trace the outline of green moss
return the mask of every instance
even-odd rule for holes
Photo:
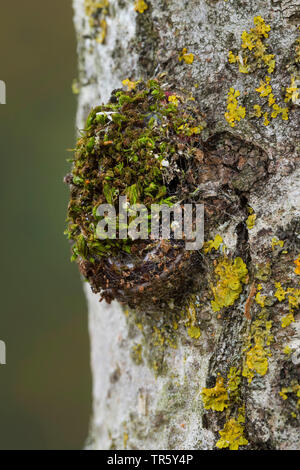
[[[113,204],[118,214],[118,196],[126,196],[131,204],[141,203],[148,207],[153,203],[170,204],[174,200],[164,182],[163,162],[168,162],[177,151],[177,146],[182,143],[184,135],[189,135],[191,141],[196,133],[195,129],[201,129],[199,121],[182,106],[180,96],[176,105],[170,98],[177,95],[165,91],[157,80],[150,80],[146,83],[140,82],[129,91],[117,90],[107,105],[99,106],[91,111],[87,119],[86,127],[77,143],[72,178],[71,200],[68,211],[69,226],[66,233],[70,239],[74,240],[73,260],[80,256],[88,260],[115,254],[120,251],[130,252],[132,243],[131,239],[121,240],[99,240],[96,235],[97,218],[97,207],[104,203]]]
[[[187,188],[196,189],[197,181],[191,184],[190,174],[201,174],[198,162],[199,149],[203,144],[199,135],[205,124],[191,96],[183,91],[172,90],[164,81],[165,73],[158,79],[134,82],[129,79],[123,81],[124,89],[114,90],[108,103],[92,109],[76,146],[72,171],[65,179],[72,189],[68,211],[68,226],[66,233],[72,244],[72,260],[76,260],[83,275],[90,283],[94,292],[101,292],[101,297],[109,302],[114,298],[134,308],[142,302],[147,306],[155,304],[165,309],[165,302],[183,303],[182,296],[178,290],[178,285],[182,286],[182,290],[191,292],[194,284],[193,273],[199,270],[199,264],[190,261],[196,257],[196,252],[185,250],[185,239],[178,240],[171,236],[168,240],[150,238],[151,215],[145,221],[140,239],[124,235],[133,221],[138,226],[140,220],[135,220],[140,214],[134,210],[130,212],[132,204],[142,204],[151,213],[151,206],[165,204],[171,206],[175,203],[196,202]],[[99,205],[111,204],[111,214],[117,218],[111,221],[115,233],[108,238],[106,231],[110,222],[107,216],[99,213]],[[120,197],[130,203],[130,207],[120,209]]]

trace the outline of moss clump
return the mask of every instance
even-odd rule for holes
[[[113,92],[109,103],[99,106],[92,110],[87,119],[86,126],[77,142],[72,173],[65,178],[71,189],[71,197],[68,210],[68,228],[66,232],[69,239],[73,241],[73,254],[72,259],[77,261],[84,276],[88,278],[95,291],[104,290],[104,296],[108,301],[115,297],[126,302],[128,298],[115,290],[130,291],[136,297],[146,291],[154,279],[163,275],[167,286],[169,270],[173,273],[191,257],[191,253],[183,250],[184,241],[170,240],[133,240],[129,238],[120,239],[119,234],[121,229],[128,228],[127,221],[117,223],[116,239],[101,239],[97,238],[97,225],[101,218],[97,214],[97,209],[100,204],[108,203],[114,206],[118,221],[119,211],[119,196],[126,196],[131,205],[141,203],[149,210],[151,204],[171,204],[179,201],[189,201],[187,190],[189,184],[186,180],[186,172],[195,160],[199,149],[200,141],[199,136],[204,125],[193,101],[184,93],[171,90],[162,83],[161,79],[154,79],[147,82],[136,82],[126,81],[127,91],[120,89]],[[159,298],[164,297],[161,292],[154,295],[154,288],[150,296]],[[147,270],[143,261],[148,257]]]

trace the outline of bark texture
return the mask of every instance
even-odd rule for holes
[[[182,87],[193,95],[208,124],[202,136],[222,158],[205,165],[200,189],[202,196],[217,206],[223,196],[230,200],[224,211],[232,205],[235,214],[210,226],[210,238],[221,235],[229,259],[242,258],[248,268],[248,277],[237,300],[219,312],[212,310],[213,288],[219,284],[215,269],[223,255],[219,248],[203,255],[205,268],[198,280],[198,292],[187,297],[185,306],[179,314],[170,302],[164,312],[130,311],[116,303],[99,303],[99,295],[93,294],[86,283],[85,290],[88,302],[93,380],[93,414],[88,446],[92,449],[214,449],[223,429],[229,446],[238,422],[248,443],[240,449],[299,449],[299,395],[300,337],[299,310],[291,305],[299,287],[296,260],[300,250],[299,98],[289,102],[289,119],[275,118],[265,127],[264,119],[253,116],[253,105],[263,103],[256,90],[268,72],[259,68],[248,74],[240,73],[237,64],[228,62],[228,51],[241,54],[241,33],[254,27],[253,18],[260,15],[271,28],[265,43],[269,45],[268,53],[276,56],[276,68],[270,76],[273,94],[283,107],[283,87],[290,86],[292,76],[297,73],[296,50],[300,5],[298,0],[218,0],[146,0],[148,7],[142,14],[134,10],[134,0],[110,0],[107,10],[97,10],[92,18],[87,15],[85,0],[73,0],[78,44],[80,93],[76,126],[81,129],[91,108],[108,100],[112,90],[120,87],[123,79],[151,78],[165,71],[167,81],[176,89]],[[228,93],[231,87],[240,91],[239,104],[246,108],[246,116],[232,128],[224,118]],[[213,388],[221,376],[224,380],[225,396],[222,410],[216,411],[212,405],[202,400],[202,389]],[[195,56],[192,65],[177,59],[184,48]],[[97,42],[102,27],[97,27],[97,18],[106,22],[106,37],[103,43]],[[295,321],[283,328],[281,319],[290,314],[292,308]],[[254,227],[247,223],[250,206],[256,216]],[[245,411],[245,423],[241,422],[242,407]],[[280,282],[285,295],[278,292]]]

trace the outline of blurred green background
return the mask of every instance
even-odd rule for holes
[[[71,156],[65,149],[74,147],[76,100],[71,91],[71,83],[76,74],[76,42],[72,19],[72,0],[52,0],[48,3],[37,0],[27,0],[23,2],[1,2],[0,31],[0,79],[5,81],[7,86],[7,105],[0,105],[1,173],[1,292],[0,339],[7,343],[7,364],[0,366],[0,449],[81,449],[87,436],[91,405],[91,384],[86,306],[77,267],[71,264],[68,242],[63,235],[69,191],[62,181],[69,168],[66,159]]]

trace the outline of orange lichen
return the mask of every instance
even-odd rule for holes
[[[295,274],[300,275],[300,253],[297,258],[294,262],[296,265],[295,271],[294,269]]]

